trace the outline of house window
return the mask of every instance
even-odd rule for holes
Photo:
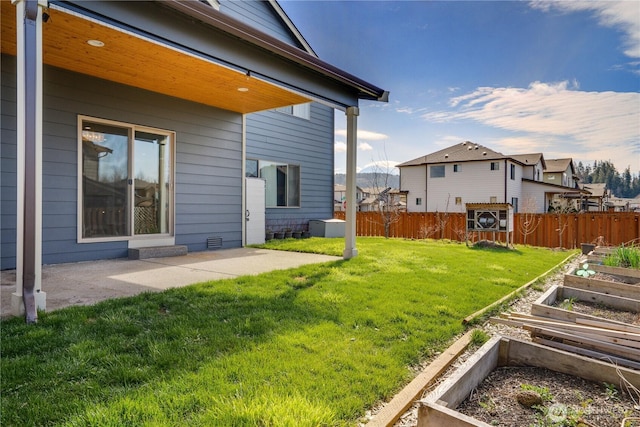
[[[265,179],[265,193],[266,207],[300,207],[300,166],[268,161],[253,161],[257,163],[259,177]],[[247,164],[247,173],[249,172],[248,159]]]
[[[79,239],[121,239],[142,235],[170,235],[172,231],[174,147],[174,132],[111,121],[79,116],[78,123],[79,213]]]
[[[275,111],[286,114],[296,117],[304,119],[310,120],[310,103],[305,103],[303,104],[293,105],[279,108],[275,109]]]
[[[499,166],[500,166],[499,162],[491,162],[490,165],[490,170],[495,171],[499,170]]]
[[[511,180],[515,180],[516,170],[516,168],[514,164],[511,164],[510,167],[510,178]]]
[[[445,166],[443,165],[438,165],[436,166],[431,166],[430,169],[430,177],[433,178],[440,178],[445,177]]]
[[[512,197],[511,202],[512,208],[513,206],[513,211],[514,213],[518,213],[518,198],[516,197]]]
[[[495,196],[491,196],[490,199],[490,203],[497,203],[497,197]]]
[[[422,198],[416,198],[416,206],[418,206],[422,205]]]
[[[461,205],[462,203],[462,198],[460,197],[455,197],[455,204],[457,205]]]
[[[461,168],[460,170],[460,165],[458,164],[454,164],[453,167],[453,172],[455,173],[460,172]]]

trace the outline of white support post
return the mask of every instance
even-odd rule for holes
[[[345,227],[345,248],[343,254],[343,259],[349,259],[357,256],[358,252],[356,245],[356,213],[357,209],[356,190],[357,162],[357,118],[359,114],[359,107],[348,107],[346,111],[347,121],[347,134],[346,138],[347,142],[346,161],[346,201],[345,218],[346,222]]]
[[[27,314],[27,322],[31,323],[37,320],[36,309],[46,310],[46,295],[41,289],[42,243],[42,114],[43,107],[42,96],[42,9],[47,7],[47,0],[12,0],[16,6],[17,56],[17,195],[16,252],[16,291],[12,296],[12,312],[17,315]],[[25,241],[25,235],[29,235],[29,242]],[[30,297],[25,300],[25,294]]]

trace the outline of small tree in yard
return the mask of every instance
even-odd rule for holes
[[[376,198],[375,209],[378,213],[384,228],[384,237],[389,239],[390,235],[391,225],[397,223],[400,219],[400,207],[391,193],[392,188],[389,184],[390,181],[389,164],[388,160],[375,163],[372,181],[370,187],[376,192]],[[384,172],[380,166],[382,162],[386,167]],[[386,150],[385,157],[386,159]]]
[[[563,197],[559,198],[554,198],[550,204],[549,209],[550,212],[555,214],[557,222],[557,226],[556,231],[558,232],[559,240],[559,247],[563,247],[563,235],[569,225],[569,221],[567,217],[567,214],[576,212],[576,210],[572,204],[567,202],[569,201],[566,198]]]
[[[519,225],[519,230],[523,237],[523,242],[526,246],[527,242],[527,238],[530,234],[534,233],[540,224],[543,219],[535,213],[536,207],[536,203],[534,198],[530,197],[525,199],[522,205],[522,212],[521,219]]]
[[[389,239],[390,233],[391,225],[397,223],[400,218],[399,208],[395,204],[392,195],[389,193],[392,188],[388,187],[378,194],[378,198],[377,209],[382,219],[384,230],[384,237]]]

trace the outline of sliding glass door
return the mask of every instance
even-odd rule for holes
[[[112,239],[144,235],[171,234],[173,196],[172,191],[173,136],[171,132],[81,117],[81,189],[80,193],[82,225],[81,239]]]

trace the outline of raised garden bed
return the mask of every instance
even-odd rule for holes
[[[590,268],[597,272],[605,274],[613,275],[632,278],[640,279],[640,269],[631,268],[625,267],[617,267],[609,266],[601,264],[589,264]]]
[[[614,360],[623,365],[637,368],[640,360],[640,300],[567,287],[554,285],[531,306],[531,319],[519,320],[530,333],[534,341],[557,347],[603,360]]]
[[[417,427],[436,426],[458,427],[463,426],[491,426],[561,425],[562,421],[572,421],[571,417],[579,415],[586,421],[596,422],[599,427],[620,426],[623,418],[640,417],[640,412],[631,398],[640,386],[640,371],[624,368],[544,346],[513,339],[494,337],[469,358],[457,371],[420,402]],[[510,382],[498,382],[498,386],[488,393],[489,399],[484,401],[477,399],[481,384],[487,380],[505,379],[513,375],[519,376],[516,381],[524,381],[532,387],[549,388],[549,382],[558,384],[561,390],[567,389],[569,384],[582,384],[581,388],[569,394],[574,398],[580,393],[577,406],[561,397],[562,391],[550,391],[554,398],[535,407],[528,407],[513,402],[520,387],[504,386]],[[616,396],[617,402],[595,400],[610,390],[611,397]],[[509,399],[510,410],[499,410],[502,398]],[[466,402],[475,401],[481,410],[470,410]],[[480,415],[485,410],[487,417],[475,418],[472,414]],[[550,424],[535,424],[539,421],[546,421]],[[560,378],[559,372],[568,376]]]
[[[617,276],[600,273],[595,273],[597,274],[589,277],[584,277],[573,274],[564,274],[564,286],[567,287],[623,297],[636,299],[640,299],[640,279],[633,278],[622,276]]]
[[[604,269],[598,271],[603,271],[612,274],[616,274],[627,275],[633,277],[640,278],[640,265],[638,265],[640,254],[640,246],[629,245],[631,246],[609,247],[597,247],[586,255],[586,261],[595,265],[602,265]],[[615,270],[617,273],[610,273]]]
[[[628,323],[626,322],[619,322],[605,318],[584,313],[574,310],[576,302],[584,302],[598,305],[604,308],[636,314],[640,313],[640,300],[602,293],[568,287],[554,285],[549,288],[537,301],[532,304],[531,313],[533,315],[555,319],[575,321],[577,319],[587,319],[618,323]]]

